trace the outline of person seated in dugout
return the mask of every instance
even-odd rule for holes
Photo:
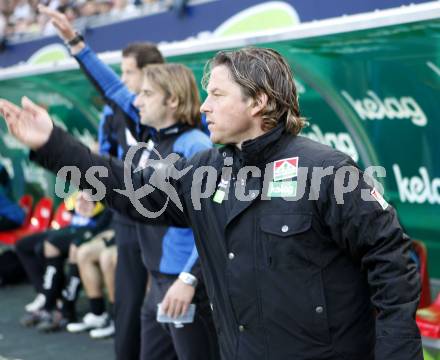
[[[97,234],[93,239],[79,246],[77,253],[77,263],[83,287],[89,302],[89,307],[90,311],[84,316],[81,322],[71,323],[67,324],[67,330],[72,333],[76,333],[84,331],[89,331],[92,338],[98,339],[113,336],[115,332],[115,328],[113,316],[115,289],[115,273],[117,257],[117,252],[113,229],[109,229]],[[107,312],[106,310],[103,287],[104,284],[108,295],[108,299]]]
[[[124,188],[124,163],[93,155],[76,139],[53,124],[47,112],[24,96],[21,107],[0,99],[0,111],[14,136],[32,149],[30,157],[55,173],[64,166],[77,166],[83,174],[94,164],[108,169],[108,176],[99,178],[107,190],[104,200],[117,210],[146,223],[179,226],[192,226],[217,329],[222,359],[257,360],[261,359],[366,360],[423,360],[422,344],[415,317],[420,295],[420,277],[408,251],[411,243],[398,222],[396,212],[348,155],[299,135],[305,124],[300,114],[294,79],[288,62],[276,50],[264,48],[246,48],[217,53],[206,68],[207,97],[200,109],[206,114],[211,140],[226,146],[172,162],[163,161],[137,172],[130,171],[133,188],[138,189],[146,184],[157,185],[157,178],[167,178],[166,187],[149,192],[135,204],[126,194],[113,190]],[[163,210],[162,215],[145,217],[139,205],[151,211]],[[83,176],[77,185],[86,189],[91,186]],[[351,181],[352,190],[347,188],[347,176]]]
[[[0,231],[7,231],[15,229],[20,227],[23,223],[26,215],[23,209],[15,202],[11,198],[10,192],[11,180],[7,171],[5,167],[0,163]]]
[[[37,293],[36,299],[25,307],[28,312],[21,320],[23,326],[37,326],[37,330],[45,332],[59,330],[65,327],[66,323],[76,321],[76,313],[75,306],[81,285],[77,263],[77,249],[79,245],[90,240],[93,236],[109,226],[112,214],[110,210],[105,208],[100,202],[93,202],[87,194],[81,191],[69,198],[66,207],[72,209],[73,213],[71,224],[67,227],[56,230],[51,230],[31,235],[19,240],[16,246],[16,251],[23,266]],[[65,276],[64,267],[66,258],[68,262],[67,276]],[[61,300],[61,309],[57,309],[57,300]]]

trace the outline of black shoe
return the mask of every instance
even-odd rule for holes
[[[34,312],[26,313],[20,320],[20,324],[23,326],[28,327],[32,327],[38,325],[44,316],[44,315],[43,311],[38,311]]]
[[[64,318],[61,312],[57,310],[53,311],[49,313],[47,311],[39,323],[37,327],[38,331],[47,333],[49,332],[53,332],[57,331],[64,330],[68,322],[69,321],[65,318]]]

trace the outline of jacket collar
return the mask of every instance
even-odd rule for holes
[[[155,141],[159,141],[164,140],[164,139],[181,133],[187,130],[189,127],[188,125],[180,123],[176,123],[168,127],[158,130],[151,128],[149,130],[150,135],[154,142]]]
[[[219,151],[223,152],[223,157],[230,155],[237,156],[241,166],[253,165],[258,166],[266,164],[267,160],[271,158],[278,150],[281,145],[279,140],[282,138],[285,133],[285,126],[284,121],[280,121],[276,127],[256,138],[243,142],[241,150],[234,145],[228,145],[225,147],[219,149]]]

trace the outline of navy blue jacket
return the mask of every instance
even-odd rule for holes
[[[9,198],[8,190],[10,183],[10,179],[8,174],[5,168],[0,164],[0,217],[3,217],[20,225],[24,222],[25,217],[25,213],[23,209],[16,203]]]
[[[4,217],[13,222],[17,223],[17,225],[21,225],[25,218],[25,213],[21,207],[16,203],[9,199],[4,190],[0,185],[0,217]]]

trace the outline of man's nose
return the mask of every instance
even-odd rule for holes
[[[141,103],[139,99],[140,98],[139,94],[138,96],[136,96],[134,101],[133,104],[134,106],[139,108]]]
[[[209,112],[210,110],[209,104],[207,99],[205,99],[205,101],[201,104],[200,108],[200,112],[203,113]]]

